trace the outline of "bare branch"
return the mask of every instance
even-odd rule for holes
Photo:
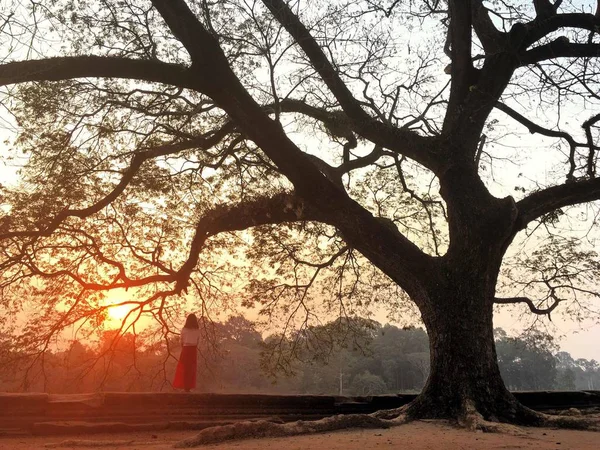
[[[0,65],[0,86],[31,81],[55,81],[87,77],[94,78],[116,78],[141,80],[188,88],[193,86],[189,69],[182,65],[165,63],[157,61],[141,60],[117,57],[85,56],[75,56],[73,57],[60,57],[28,61],[12,62]]]
[[[532,313],[540,315],[546,315],[550,316],[552,312],[563,300],[556,298],[554,298],[553,304],[546,308],[542,308],[536,307],[534,303],[530,298],[526,297],[513,297],[511,298],[495,298],[493,303],[500,304],[513,304],[524,303],[528,306]]]
[[[217,61],[221,64],[228,64],[218,44],[216,37],[204,28],[195,15],[190,9],[186,2],[182,0],[152,0],[152,4],[159,12],[174,35],[184,46],[192,58],[193,65],[202,76],[208,79],[214,75],[211,70],[213,64]]]
[[[450,70],[451,74],[451,88],[449,101],[444,123],[444,129],[447,129],[458,117],[457,111],[461,106],[469,93],[469,86],[473,84],[474,69],[472,63],[471,53],[472,45],[472,38],[471,19],[472,14],[470,1],[449,1],[450,15],[449,35],[451,42],[451,53],[452,61]]]
[[[575,167],[575,150],[579,147],[586,147],[587,144],[578,142],[568,133],[560,131],[548,129],[541,126],[528,119],[505,104],[498,102],[496,104],[496,108],[523,125],[528,128],[529,132],[532,134],[538,133],[550,137],[555,137],[563,139],[567,142],[570,148],[569,157],[570,167],[567,176],[567,180],[572,180],[574,175]]]
[[[541,21],[538,21],[534,24],[529,24],[525,37],[522,43],[522,49],[527,48],[544,37],[562,28],[575,28],[587,30],[594,33],[600,24],[600,19],[591,14],[577,13],[570,13],[568,14],[555,14],[545,18]]]
[[[564,36],[556,39],[547,44],[536,47],[522,54],[519,62],[520,66],[534,64],[546,60],[559,58],[600,57],[600,44],[592,43],[570,43],[568,39]]]
[[[595,176],[596,168],[594,162],[594,157],[595,153],[598,149],[594,144],[591,129],[591,127],[597,123],[600,119],[600,114],[596,114],[584,122],[582,126],[585,130],[588,147],[587,172],[589,177],[592,178]]]
[[[396,154],[389,152],[385,152],[381,147],[376,145],[370,153],[366,155],[352,160],[346,161],[342,164],[334,169],[338,174],[345,174],[357,169],[366,167],[374,163],[387,153],[389,157],[390,156],[397,156]]]
[[[314,67],[330,90],[339,102],[343,110],[354,123],[353,129],[362,136],[381,146],[405,155],[413,159],[434,171],[439,167],[439,162],[435,158],[428,145],[429,140],[409,130],[397,128],[381,122],[367,114],[352,94],[322,50],[306,28],[283,0],[263,0],[263,2],[281,24],[296,41],[308,57]]]
[[[516,203],[518,214],[517,220],[515,225],[517,231],[526,228],[528,223],[542,216],[562,207],[588,202],[600,199],[600,177],[588,180],[580,181],[568,183],[547,188],[533,193]]]
[[[486,53],[494,53],[498,51],[504,37],[504,33],[501,32],[496,28],[489,15],[488,9],[484,6],[482,1],[473,1],[472,10],[472,24],[477,36],[481,42]]]
[[[195,234],[190,246],[188,258],[178,271],[175,277],[177,282],[176,290],[180,292],[187,287],[189,277],[198,262],[199,255],[206,241],[209,237],[222,232],[237,231],[261,225],[312,220],[326,221],[325,217],[309,205],[293,194],[282,193],[269,198],[263,198],[233,206],[226,206],[218,207],[203,216],[196,227]]]

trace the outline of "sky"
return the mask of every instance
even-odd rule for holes
[[[542,174],[550,171],[557,165],[557,160],[551,159],[539,145],[539,137],[535,136],[524,140],[520,137],[515,137],[514,145],[523,148],[527,148],[529,159],[518,162],[510,161],[505,162],[504,170],[499,170],[495,181],[489,183],[490,188],[495,195],[500,196],[507,195],[512,186],[527,184],[527,180],[523,180],[518,174],[530,169],[541,175],[541,180],[546,176]],[[591,320],[579,324],[571,321],[557,313],[553,318],[553,322],[549,324],[549,329],[558,338],[561,349],[569,352],[575,358],[595,359],[600,361],[600,326]],[[517,334],[529,325],[531,315],[525,306],[521,306],[510,310],[504,308],[495,315],[495,325],[503,328],[511,333]],[[11,118],[5,109],[0,108],[0,183],[4,184],[12,182],[16,179],[16,167],[10,162],[6,162],[2,157],[6,155],[6,146],[2,143],[7,135],[3,129],[10,129],[13,125]],[[376,319],[385,323],[385,317],[376,315]],[[521,126],[514,124],[516,130]]]
[[[551,324],[546,318],[542,319],[544,324],[548,327],[541,327],[552,334],[555,338],[560,350],[569,352],[574,359],[583,358],[590,360],[593,359],[600,361],[600,325],[591,320],[587,320],[580,324],[569,320],[564,317],[554,317]],[[531,323],[532,315],[524,306],[520,308],[521,314],[508,311],[501,311],[496,313],[494,317],[494,322],[495,326],[505,329],[509,334],[518,335]]]

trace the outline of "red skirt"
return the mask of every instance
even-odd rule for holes
[[[173,387],[181,389],[190,390],[196,388],[197,353],[197,346],[183,346],[177,366],[173,383]]]

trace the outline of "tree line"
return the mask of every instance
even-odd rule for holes
[[[349,395],[354,396],[420,392],[429,374],[429,339],[424,329],[417,327],[400,327],[369,321],[335,321],[291,338],[273,335],[263,338],[254,324],[239,315],[221,323],[212,323],[206,328],[198,359],[199,383],[198,390],[202,392]],[[177,336],[155,344],[131,333],[120,335],[113,330],[104,332],[99,342],[89,343],[73,340],[62,350],[47,351],[42,358],[33,358],[12,350],[4,353],[12,364],[4,364],[0,374],[0,391],[43,391],[51,393],[75,393],[101,391],[169,391],[179,349]],[[498,360],[503,380],[510,390],[587,390],[600,389],[600,366],[596,360],[575,359],[568,352],[560,351],[550,335],[539,332],[529,332],[518,337],[510,337],[502,328],[496,328],[495,337]],[[288,361],[282,362],[283,356],[282,346],[287,349]]]

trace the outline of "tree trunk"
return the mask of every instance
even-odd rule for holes
[[[445,282],[438,279],[427,289],[429,296],[427,303],[433,307],[422,309],[422,316],[430,339],[430,373],[422,392],[407,409],[407,414],[414,418],[442,418],[461,419],[475,412],[480,414],[484,420],[531,424],[537,420],[535,413],[521,405],[507,389],[501,377],[496,354],[493,332],[493,298],[497,272],[479,268],[473,266],[466,268],[463,260],[463,267],[444,271]]]
[[[407,409],[407,415],[416,418],[445,418],[460,419],[469,415],[480,414],[484,420],[524,423],[535,418],[535,413],[521,405],[507,389],[500,375],[493,336],[493,305],[496,284],[503,256],[513,236],[517,213],[513,198],[498,199],[492,196],[477,175],[476,168],[468,161],[462,165],[456,164],[450,167],[440,179],[441,193],[448,206],[450,244],[447,252],[429,272],[419,279],[423,285],[423,294],[415,300],[421,312],[430,339],[430,373],[422,392]],[[450,154],[455,148],[448,148]]]

